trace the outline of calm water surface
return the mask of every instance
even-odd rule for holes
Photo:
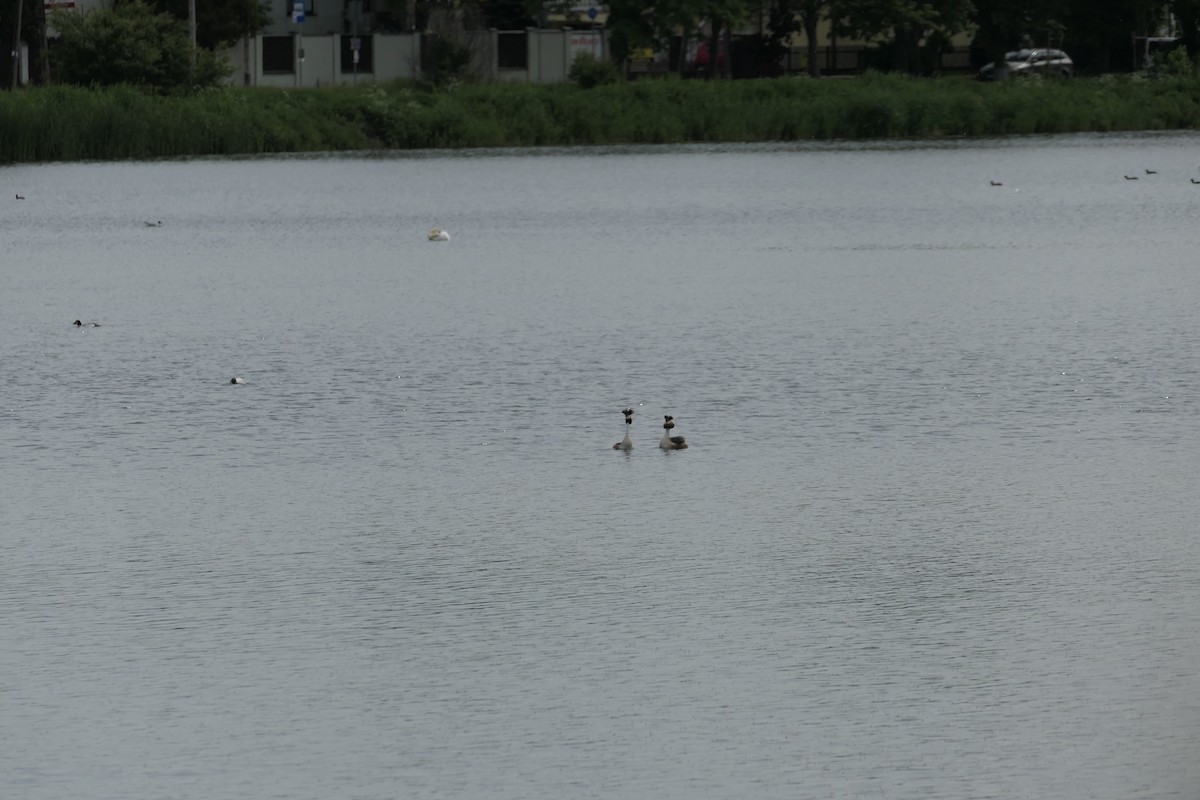
[[[1195,798],[1200,786],[1200,496],[1196,492],[1200,438],[1200,186],[1198,134],[860,146],[645,149],[9,167],[0,172],[2,224],[0,280],[0,796],[33,800],[72,798],[885,798]],[[673,414],[691,449],[659,451],[662,414]],[[614,452],[626,405],[636,408],[632,453]],[[433,225],[452,231],[448,244],[425,241]]]

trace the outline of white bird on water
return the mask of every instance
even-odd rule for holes
[[[620,450],[629,451],[634,447],[630,437],[630,427],[632,422],[633,408],[628,408],[622,411],[625,416],[625,422],[626,428],[623,440],[613,445],[613,450]]]
[[[438,228],[434,228],[429,231],[428,236],[429,241],[450,241],[450,234],[446,231]]]
[[[230,379],[229,383],[232,385],[244,385],[245,381],[243,377],[237,376],[239,377],[234,377]]]
[[[684,436],[671,436],[670,433],[675,426],[674,420],[673,416],[665,415],[663,424],[664,434],[660,442],[660,448],[667,450],[686,449],[688,446]]]

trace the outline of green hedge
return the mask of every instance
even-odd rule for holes
[[[128,159],[283,152],[644,143],[785,141],[827,139],[922,138],[1092,131],[1200,129],[1200,81],[1190,78],[1147,80],[1133,77],[1063,80],[1019,80],[987,85],[963,78],[921,79],[870,73],[854,79],[789,78],[726,82],[650,80],[582,88],[571,85],[465,85],[446,91],[402,83],[364,87],[295,90],[226,88],[189,96],[159,98],[128,88],[93,90],[64,87],[28,88],[0,95],[0,163]]]

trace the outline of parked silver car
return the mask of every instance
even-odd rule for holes
[[[1010,77],[1031,76],[1048,76],[1068,78],[1073,76],[1073,61],[1063,50],[1049,48],[1040,49],[1024,49],[1006,52],[1004,59]],[[982,80],[993,80],[997,79],[995,62],[986,65],[979,70],[978,77]]]

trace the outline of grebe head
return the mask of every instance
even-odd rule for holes
[[[81,320],[77,319],[72,324],[77,327],[81,327],[83,324]]]

